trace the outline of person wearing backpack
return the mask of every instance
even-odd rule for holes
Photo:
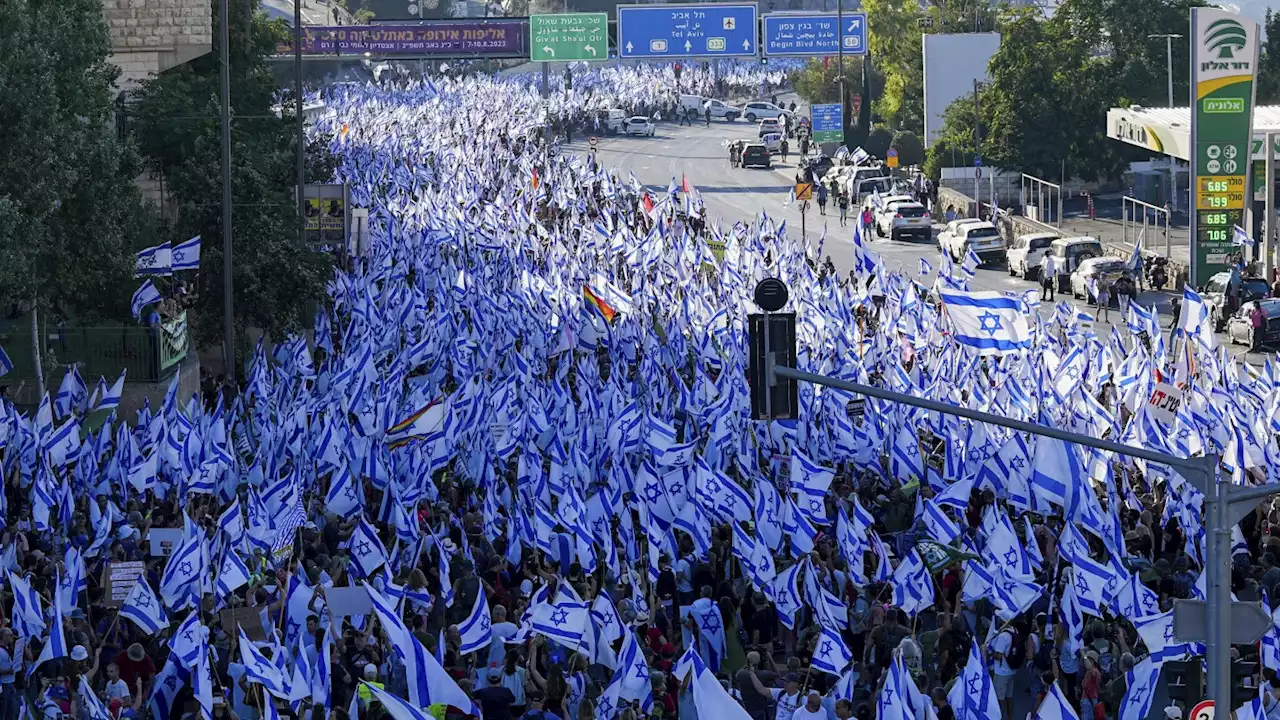
[[[1014,680],[1017,670],[1009,663],[1017,656],[1023,656],[1017,650],[1019,646],[1016,641],[1015,633],[1009,626],[999,632],[990,647],[991,668],[992,680],[1002,712],[1002,717],[1013,718],[1013,703],[1012,703]],[[1021,668],[1022,660],[1016,660],[1017,664]]]

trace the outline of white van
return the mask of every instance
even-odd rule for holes
[[[611,135],[619,133],[623,131],[626,124],[627,116],[622,109],[615,108],[599,111],[598,112],[600,124],[600,130],[606,134]]]

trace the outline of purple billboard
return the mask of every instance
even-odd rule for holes
[[[527,58],[528,21],[524,19],[497,19],[493,20],[432,21],[420,25],[320,26],[304,27],[301,51],[305,54],[346,54],[403,55],[449,57],[474,57]]]

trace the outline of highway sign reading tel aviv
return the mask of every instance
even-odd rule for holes
[[[606,13],[565,13],[548,15],[532,15],[529,19],[530,45],[530,60],[542,62],[561,61],[603,60],[608,58],[608,18]]]
[[[813,140],[818,143],[831,142],[838,142],[843,140],[843,116],[841,103],[834,104],[820,104],[811,106],[811,119]]]
[[[621,5],[617,6],[618,34],[617,48],[620,57],[725,57],[757,55],[757,5],[743,4],[664,5]]]
[[[841,52],[836,40],[838,29],[842,29],[843,53],[851,55],[863,55],[867,54],[866,17],[864,13],[831,14],[806,14],[777,13],[764,15],[762,48],[766,56],[835,56]]]
[[[1191,260],[1191,282],[1195,287],[1206,283],[1211,276],[1227,268],[1231,257],[1238,249],[1233,244],[1233,226],[1244,226],[1252,121],[1259,50],[1259,28],[1257,23],[1242,16],[1211,8],[1192,8],[1191,13],[1192,37],[1191,66],[1195,103],[1191,113],[1191,134],[1195,197]]]

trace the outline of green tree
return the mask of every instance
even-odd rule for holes
[[[265,60],[279,41],[287,39],[289,30],[281,21],[269,22],[262,13],[255,13],[250,24],[245,4],[232,2],[229,17],[232,124],[233,274],[236,332],[241,335],[248,328],[261,328],[277,338],[307,325],[312,304],[320,299],[331,270],[331,257],[299,242],[296,206],[296,124],[292,98],[284,101],[283,117],[276,117],[273,107],[276,84]],[[166,176],[179,219],[179,237],[203,236],[199,292],[194,321],[197,340],[206,346],[217,342],[222,334],[223,283],[219,51],[212,52],[143,83],[135,107],[138,140],[149,165]],[[325,182],[331,177],[333,166],[324,141],[308,147],[308,182]],[[215,37],[219,32],[215,13]]]
[[[899,163],[901,167],[923,164],[925,157],[924,146],[918,134],[908,130],[899,130],[894,136],[890,146],[898,152]]]
[[[1263,27],[1265,39],[1261,48],[1256,97],[1257,105],[1271,105],[1280,103],[1280,14],[1275,14],[1268,8]]]
[[[863,145],[864,150],[874,157],[884,158],[891,145],[893,137],[893,131],[882,125],[872,127]]]
[[[120,71],[107,62],[110,44],[100,0],[5,0],[0,3],[0,302],[9,307],[51,309],[80,323],[126,318],[132,289],[133,251],[155,236],[159,223],[134,182],[141,170],[135,151],[114,134],[114,83]]]

